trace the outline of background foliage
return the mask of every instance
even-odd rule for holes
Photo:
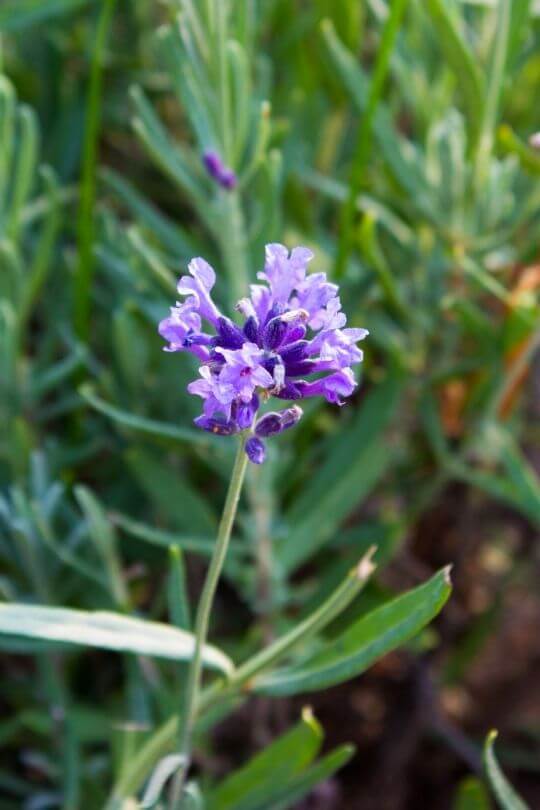
[[[297,806],[316,783],[307,807],[488,807],[491,800],[481,782],[481,743],[491,726],[501,728],[500,760],[532,807],[540,801],[539,746],[537,536],[540,519],[538,420],[540,156],[528,139],[540,126],[537,98],[540,76],[538,8],[526,0],[429,0],[182,2],[59,0],[0,2],[0,365],[0,594],[4,601],[129,614],[187,629],[215,532],[232,459],[230,446],[191,427],[198,405],[184,391],[195,367],[163,353],[155,328],[174,295],[175,281],[192,255],[203,255],[217,268],[219,293],[225,306],[240,296],[261,265],[266,241],[312,246],[317,267],[338,279],[350,324],[370,328],[364,378],[352,404],[341,412],[314,402],[295,432],[275,441],[267,466],[251,471],[212,627],[214,666],[244,659],[313,614],[372,545],[377,544],[375,577],[317,639],[305,635],[298,658],[254,681],[252,697],[219,702],[200,730],[198,772],[208,808]],[[21,634],[21,614],[11,615],[3,604],[0,806],[92,808],[137,789],[156,761],[141,767],[150,733],[175,714],[183,664],[143,656],[140,646],[122,657],[98,650],[61,651],[41,627]],[[428,589],[425,618],[369,656],[369,633],[383,641],[393,596],[416,587]],[[428,577],[452,562],[455,593],[440,620],[358,680],[355,676],[387,650],[412,637],[442,605],[443,576]],[[218,149],[240,178],[235,192],[219,191],[205,174],[199,157],[208,148]],[[502,775],[489,743],[485,778],[502,807],[522,806]],[[332,649],[350,641],[350,656],[332,671]],[[330,743],[314,765],[324,734],[301,695],[308,695]],[[169,658],[187,658],[180,635],[170,640]],[[264,748],[248,770],[235,770]]]

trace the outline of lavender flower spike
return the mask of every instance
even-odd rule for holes
[[[322,396],[329,402],[340,405],[353,393],[357,385],[352,367],[362,361],[363,354],[356,344],[368,335],[367,329],[346,328],[346,315],[342,312],[338,286],[328,281],[324,273],[307,274],[307,266],[313,255],[307,248],[297,247],[290,252],[281,244],[267,245],[265,267],[257,276],[264,283],[251,285],[250,296],[239,301],[236,310],[243,316],[243,324],[236,323],[219,311],[211,296],[216,277],[213,269],[201,258],[193,259],[189,265],[190,276],[183,276],[178,283],[178,292],[184,298],[159,325],[159,332],[168,343],[164,351],[189,351],[200,360],[199,378],[188,385],[188,391],[203,398],[203,414],[195,420],[196,426],[219,435],[245,434],[246,452],[252,463],[262,464],[266,456],[265,440],[294,426],[303,414],[297,402],[307,397]],[[260,412],[261,406],[272,397],[281,400],[294,400],[295,404],[280,410]]]

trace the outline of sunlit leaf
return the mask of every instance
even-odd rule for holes
[[[0,605],[0,634],[21,639],[33,639],[83,647],[95,647],[123,653],[132,653],[181,661],[190,660],[194,649],[194,638],[191,633],[163,624],[104,611],[84,611],[65,608],[10,603]],[[227,673],[232,671],[233,665],[229,658],[214,646],[206,645],[203,655],[205,666]]]

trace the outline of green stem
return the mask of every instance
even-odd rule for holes
[[[230,690],[228,681],[221,681],[203,692],[197,705],[197,715],[201,716],[217,701],[247,685],[253,677],[282,658],[300,641],[304,642],[322,629],[352,602],[371,574],[374,566],[371,560],[375,549],[370,549],[342,584],[335,591],[313,614],[267,648],[249,659],[231,675],[235,688]],[[121,798],[132,795],[136,792],[152,767],[160,758],[171,751],[173,742],[178,733],[179,725],[177,716],[173,716],[156,731],[133,758],[115,787],[105,810],[114,810]]]
[[[366,110],[360,125],[349,185],[349,194],[341,212],[338,250],[335,267],[335,276],[339,279],[344,273],[352,246],[356,204],[371,151],[373,124],[382,93],[398,31],[408,0],[393,0],[389,16],[383,31],[381,43],[369,92]]]
[[[245,449],[245,437],[239,444],[228,491],[219,528],[215,547],[210,563],[197,611],[195,623],[195,648],[193,657],[190,662],[183,704],[179,741],[179,753],[186,759],[178,771],[172,786],[170,806],[172,810],[178,806],[189,762],[193,729],[197,712],[202,670],[202,651],[207,639],[209,623],[214,597],[227,552],[248,461]]]
[[[227,57],[227,4],[222,0],[218,0],[215,6],[216,10],[217,31],[216,35],[217,57],[217,69],[219,93],[219,104],[223,145],[223,155],[228,165],[232,157],[232,145],[230,111],[230,102]]]
[[[75,278],[74,301],[74,321],[77,335],[85,341],[88,336],[90,321],[90,300],[93,270],[94,216],[94,208],[96,193],[96,162],[101,113],[102,78],[104,50],[116,0],[104,0],[98,22],[92,59],[86,111],[85,132],[83,151],[83,162],[78,220],[78,251],[79,257],[78,270]]]
[[[201,699],[199,709],[201,713],[207,710],[217,698],[221,698],[249,684],[256,675],[284,657],[298,643],[312,637],[343,611],[353,600],[364,586],[374,571],[375,564],[371,561],[377,547],[371,547],[343,582],[317,610],[303,621],[299,623],[290,631],[249,659],[235,670],[226,682],[220,681],[204,693]]]
[[[221,226],[218,233],[216,234],[229,278],[229,284],[231,303],[233,304],[245,295],[249,285],[250,277],[248,262],[248,249],[244,217],[239,193],[237,190],[223,193]]]

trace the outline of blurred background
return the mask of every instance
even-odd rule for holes
[[[262,267],[265,242],[312,247],[315,267],[339,282],[350,325],[370,329],[359,389],[347,409],[312,402],[298,428],[273,443],[268,465],[250,469],[236,541],[216,603],[210,637],[236,659],[282,632],[317,605],[372,543],[377,546],[377,575],[342,621],[421,581],[451,562],[454,593],[439,618],[409,646],[388,656],[359,678],[317,694],[284,699],[251,698],[203,736],[197,767],[218,779],[292,724],[308,701],[326,732],[325,746],[354,742],[357,756],[298,807],[397,810],[490,807],[463,803],[469,779],[481,772],[480,746],[489,729],[498,728],[500,763],[531,807],[540,807],[540,615],[538,530],[540,523],[540,254],[540,106],[540,7],[526,0],[339,0],[241,0],[216,6],[223,38],[209,39],[198,24],[199,3],[149,0],[0,0],[0,598],[92,609],[137,610],[154,619],[167,620],[171,543],[183,550],[192,605],[200,588],[227,484],[232,447],[191,427],[200,405],[184,391],[197,369],[189,357],[164,354],[156,326],[175,299],[175,281],[193,255],[203,255],[217,270],[220,302],[230,306]],[[122,758],[174,710],[177,668],[169,663],[144,667],[98,650],[68,654],[58,663],[4,638],[0,663],[0,808],[101,807]],[[240,178],[234,191],[220,190],[203,169],[201,155],[216,148]]]

